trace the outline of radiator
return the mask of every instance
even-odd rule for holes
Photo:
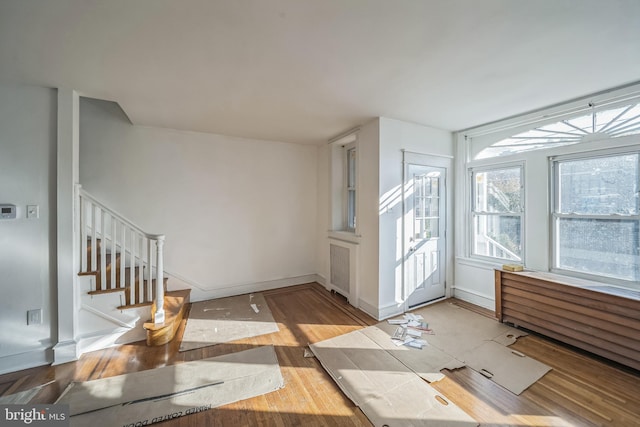
[[[584,280],[567,278],[556,274],[537,272],[510,272],[496,269],[495,274],[496,300],[496,315],[499,321],[511,323],[636,369],[640,371],[640,299],[632,291],[624,293],[624,289]]]
[[[350,281],[350,252],[349,248],[330,243],[330,283],[336,288],[336,290],[348,298],[350,295],[350,290],[351,286]]]

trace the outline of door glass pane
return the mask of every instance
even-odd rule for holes
[[[638,214],[638,184],[639,180],[638,161],[638,154],[603,157],[559,162],[559,203],[558,212],[567,214],[574,213],[580,214],[601,215],[615,214],[624,215],[633,215]]]
[[[639,221],[635,220],[609,219],[589,219],[559,218],[558,223],[558,268],[634,281],[640,280],[639,235]]]
[[[414,190],[413,194],[414,212],[414,230],[413,237],[418,240],[421,239],[426,239],[439,236],[439,205],[440,201],[439,194],[439,173],[429,173],[424,175],[414,175]]]

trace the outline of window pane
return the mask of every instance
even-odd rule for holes
[[[356,196],[355,190],[348,190],[347,195],[347,228],[350,230],[355,230],[356,224],[356,212],[355,207],[356,201],[355,194]]]
[[[477,214],[474,219],[474,254],[505,259],[509,260],[520,261],[522,253],[521,240],[521,216],[493,215],[485,215]]]
[[[639,220],[616,220],[560,218],[558,224],[558,268],[634,281],[640,280],[639,237]]]
[[[355,188],[356,182],[355,183],[356,177],[356,152],[355,148],[347,150],[347,186],[350,188]]]
[[[521,167],[496,170],[474,173],[475,179],[475,201],[474,210],[477,212],[493,212],[500,213],[521,212]]]
[[[598,215],[618,214],[625,215],[633,215],[638,213],[638,154],[625,155],[559,162],[559,213],[572,213]]]

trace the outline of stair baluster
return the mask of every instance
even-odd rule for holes
[[[164,235],[156,235],[147,233],[121,215],[107,207],[78,186],[79,229],[81,259],[79,264],[81,268],[80,275],[95,275],[95,288],[92,292],[102,292],[123,291],[125,296],[124,306],[153,305],[157,311],[151,315],[157,325],[164,321],[164,289],[163,254]]]

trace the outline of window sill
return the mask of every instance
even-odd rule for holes
[[[362,236],[353,232],[346,231],[340,230],[328,230],[328,238],[337,240],[346,241],[344,242],[359,244]]]

